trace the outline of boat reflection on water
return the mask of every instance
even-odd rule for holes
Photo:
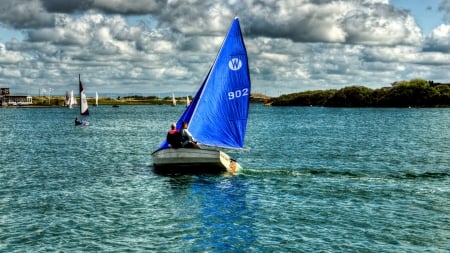
[[[251,203],[247,203],[247,191],[248,187],[242,177],[238,175],[230,176],[196,175],[168,176],[169,188],[177,199],[178,206],[172,210],[178,210],[176,214],[180,220],[178,224],[180,230],[184,232],[182,238],[187,241],[196,241],[196,244],[190,244],[189,248],[182,249],[188,252],[211,251],[221,252],[226,251],[245,251],[245,249],[250,249],[251,245],[255,245],[256,237],[254,231],[255,227],[252,222],[255,214],[252,213],[255,208],[251,207]]]

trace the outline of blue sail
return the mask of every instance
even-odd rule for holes
[[[213,65],[190,105],[177,122],[177,129],[181,128],[182,122],[188,121],[189,125],[188,129],[201,145],[238,149],[243,148],[246,130],[250,98],[251,86],[247,54],[238,18],[235,18],[231,26]],[[165,140],[161,145],[159,149],[167,148],[168,144]]]

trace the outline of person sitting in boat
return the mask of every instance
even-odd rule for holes
[[[78,119],[76,116],[75,121],[75,125],[81,125],[81,121],[79,120]]]
[[[188,130],[188,123],[183,121],[181,135],[182,143],[182,147],[187,148],[200,148],[200,147],[195,139],[192,135]]]
[[[179,148],[182,146],[181,143],[181,134],[176,128],[176,124],[174,123],[172,123],[171,128],[168,132],[167,135],[167,141],[170,147],[173,148]]]

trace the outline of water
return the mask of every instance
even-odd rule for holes
[[[251,105],[245,152],[231,152],[244,167],[243,173],[233,176],[219,176],[205,175],[172,177],[153,174],[150,153],[160,144],[170,125],[183,112],[182,106],[123,106],[116,108],[105,106],[91,108],[90,127],[75,127],[73,121],[77,111],[65,108],[7,109],[0,110],[0,240],[0,252],[199,252],[450,252],[450,109],[352,109],[301,107],[267,107]]]

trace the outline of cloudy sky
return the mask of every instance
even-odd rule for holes
[[[9,87],[12,94],[23,93],[37,95],[40,89],[52,90],[55,95],[64,94],[66,90],[77,89],[79,72],[89,97],[97,91],[101,94],[167,95],[174,92],[178,95],[193,95],[200,85],[212,62],[234,17],[239,16],[249,57],[253,92],[263,93],[273,96],[307,90],[336,89],[353,85],[361,85],[372,88],[388,87],[394,81],[418,78],[450,83],[450,0],[223,0],[219,1],[189,0],[1,0],[0,5],[0,87]]]

